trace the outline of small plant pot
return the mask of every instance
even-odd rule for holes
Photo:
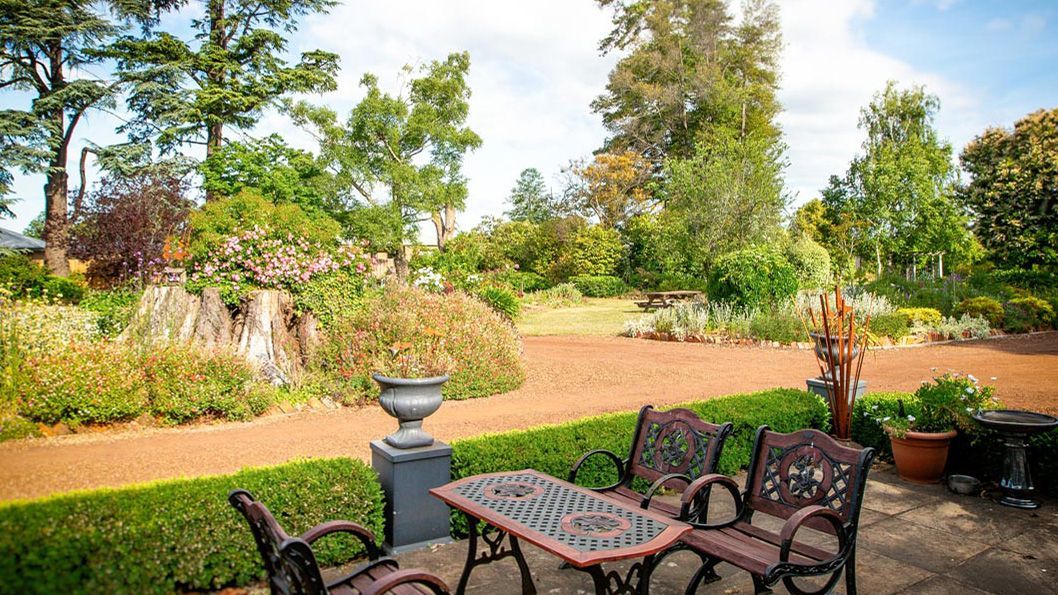
[[[944,472],[948,456],[950,442],[957,434],[954,430],[941,433],[933,433],[909,431],[902,437],[897,437],[887,430],[890,436],[893,454],[898,474],[903,479],[912,483],[927,484],[939,483]]]
[[[435,377],[416,379],[390,378],[376,373],[371,376],[380,385],[381,391],[379,402],[383,409],[399,421],[399,430],[385,437],[384,441],[394,447],[403,449],[430,446],[434,443],[434,438],[422,429],[423,419],[437,411],[442,403],[442,385],[449,379],[448,375]]]

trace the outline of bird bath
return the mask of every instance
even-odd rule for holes
[[[1039,503],[1031,498],[1034,488],[1027,460],[1026,443],[1028,435],[1048,431],[1058,426],[1058,418],[1043,414],[1025,411],[1009,410],[988,410],[979,412],[972,417],[985,428],[997,431],[1003,436],[1005,448],[1003,467],[1003,474],[1000,484],[1003,494],[998,503],[1008,506],[1026,509],[1034,509],[1039,507]]]

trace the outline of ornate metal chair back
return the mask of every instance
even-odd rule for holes
[[[229,503],[243,515],[249,525],[269,578],[270,590],[273,595],[284,595],[291,592],[289,588],[289,578],[285,570],[280,551],[281,543],[291,538],[278,524],[268,509],[245,490],[234,490],[229,495]]]
[[[835,511],[841,518],[845,527],[854,528],[857,522],[867,476],[875,452],[873,448],[856,449],[845,446],[821,431],[809,429],[784,434],[771,431],[763,425],[757,433],[746,486],[746,501],[749,513],[758,511],[785,519],[807,506],[818,505]],[[834,531],[831,525],[811,518],[808,523],[810,527],[830,533]]]
[[[712,424],[701,419],[692,410],[680,408],[664,411],[658,411],[648,404],[640,412],[626,476],[623,481],[627,486],[635,476],[653,482],[665,475],[676,473],[688,476],[692,481],[702,475],[714,472],[722,450],[724,440],[732,429],[732,423]],[[685,487],[686,483],[674,481],[671,487]]]
[[[281,591],[283,595],[326,595],[328,591],[317,562],[309,544],[298,538],[288,538],[280,545],[280,563],[281,573],[285,580],[285,590]]]

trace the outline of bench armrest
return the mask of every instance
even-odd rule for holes
[[[656,492],[664,486],[667,482],[674,480],[681,480],[689,485],[693,482],[687,475],[678,473],[671,473],[662,476],[655,480],[643,496],[640,504],[642,509],[648,509],[651,501]]]
[[[679,519],[689,523],[700,529],[716,529],[730,526],[742,517],[744,509],[744,501],[738,485],[733,479],[724,475],[715,473],[702,476],[691,483],[681,496],[681,510]],[[734,518],[721,523],[698,523],[691,520],[701,517],[707,510],[712,487],[716,484],[722,486],[731,494],[736,508]],[[700,496],[705,496],[702,502]]]
[[[324,536],[336,533],[344,533],[351,534],[358,539],[365,548],[368,558],[372,561],[376,560],[382,555],[376,543],[374,534],[369,529],[351,521],[339,520],[333,520],[313,527],[300,536],[301,539],[310,544]]]
[[[831,525],[838,540],[838,549],[834,559],[844,556],[848,539],[847,533],[841,518],[834,510],[817,505],[812,505],[799,510],[787,519],[780,533],[780,550],[779,555],[780,563],[789,563],[789,556],[796,533],[802,526],[811,519],[819,519]]]
[[[610,459],[614,464],[616,468],[618,476],[617,482],[609,486],[603,487],[591,488],[595,490],[608,490],[613,489],[620,485],[624,475],[626,464],[618,455],[606,449],[596,449],[588,452],[581,456],[573,465],[569,473],[567,481],[574,484],[577,475],[580,468],[586,460],[595,455],[603,455]]]
[[[446,584],[438,577],[424,570],[418,569],[409,569],[405,570],[399,570],[384,576],[360,591],[362,595],[380,595],[387,592],[400,585],[409,584],[418,584],[425,587],[436,595],[447,595],[449,590]]]

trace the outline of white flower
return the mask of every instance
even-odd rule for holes
[[[892,418],[888,416],[887,416],[883,418],[882,421],[883,422],[889,421]]]
[[[914,422],[916,418],[914,416],[910,415],[907,416],[908,421],[913,422]]]
[[[878,405],[873,405],[872,408],[873,410],[877,410],[878,409]]]
[[[967,387],[965,390],[966,394],[971,395],[975,394],[973,393],[975,392],[973,387]]]

